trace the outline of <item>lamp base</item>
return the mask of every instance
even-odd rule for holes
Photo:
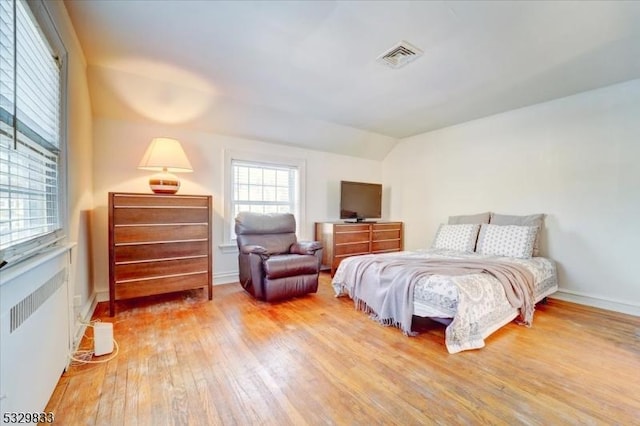
[[[180,187],[180,183],[179,179],[175,176],[169,173],[165,172],[160,173],[150,177],[149,182],[150,189],[157,194],[176,194]]]

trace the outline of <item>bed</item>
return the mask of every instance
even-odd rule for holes
[[[410,325],[412,316],[429,317],[446,325],[445,340],[447,350],[452,353],[485,347],[484,339],[501,327],[516,319],[529,327],[533,322],[533,306],[558,289],[556,265],[551,259],[532,255],[534,243],[538,233],[538,226],[505,226],[482,224],[472,225],[441,225],[431,249],[349,257],[342,261],[333,278],[332,283],[336,296],[348,296],[354,299],[356,308],[365,311],[383,324],[397,326],[409,335],[414,334]],[[514,281],[495,274],[487,265],[497,265],[508,270],[506,275],[526,275],[517,286],[504,281]],[[504,249],[504,240],[512,245],[515,240],[512,234],[514,230],[519,234],[528,233],[517,250]],[[442,232],[447,229],[457,235],[464,228],[464,236],[458,235],[455,243],[439,243]],[[430,269],[433,264],[444,265],[444,269]],[[472,269],[460,271],[458,265]],[[496,237],[501,248],[496,249]]]

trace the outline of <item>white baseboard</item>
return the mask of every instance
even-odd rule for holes
[[[108,302],[109,300],[109,291],[107,290],[103,291],[100,291],[96,293],[96,298],[97,302]]]
[[[75,325],[74,328],[73,344],[72,350],[73,352],[77,351],[79,345],[86,330],[87,324],[90,322],[98,302],[97,297],[97,293],[94,293],[85,304],[82,308],[78,314],[79,318],[74,318],[73,320]],[[108,291],[107,293],[107,301],[108,299]]]
[[[590,306],[622,313],[636,316],[640,316],[640,306],[608,298],[596,297],[572,290],[560,289],[549,297],[584,305]]]
[[[216,274],[213,276],[213,280],[214,286],[217,285],[227,284],[239,282],[239,278],[238,271],[233,271],[231,272],[225,272]]]

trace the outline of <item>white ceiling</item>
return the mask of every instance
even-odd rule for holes
[[[64,1],[87,59],[93,108],[95,115],[120,118],[127,114],[240,136],[378,159],[383,158],[398,139],[485,116],[640,77],[640,2],[603,1],[495,2],[304,1],[272,2],[68,0]],[[396,71],[376,62],[376,57],[402,39],[424,50],[424,56]],[[128,99],[129,113],[115,94]]]

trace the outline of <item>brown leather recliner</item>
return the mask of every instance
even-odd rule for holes
[[[322,255],[322,245],[316,241],[298,242],[295,233],[295,217],[291,214],[264,214],[240,212],[235,220],[235,228],[239,253],[239,274],[240,282],[244,289],[258,299],[268,301],[288,298],[317,292]]]

